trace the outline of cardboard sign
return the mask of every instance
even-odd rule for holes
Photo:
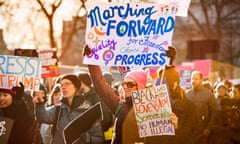
[[[97,122],[103,120],[103,114],[101,104],[102,103],[98,102],[83,113],[77,117],[72,121],[65,127],[63,132],[64,136],[64,140],[66,144],[71,144],[80,137],[81,134],[86,132],[90,130]]]
[[[175,135],[174,125],[170,122],[170,115],[172,112],[171,105],[167,88],[166,84],[162,84],[162,85],[145,89],[137,91],[134,91],[132,94],[133,106],[135,113],[137,124],[138,125],[139,137],[157,136],[160,135]]]
[[[11,88],[14,86],[19,86],[19,82],[22,82],[25,87],[26,90],[34,90],[38,91],[39,90],[41,74],[41,59],[32,57],[11,56],[2,55],[0,55],[0,88]]]
[[[155,4],[149,3],[99,3],[91,1],[88,8],[87,22],[87,26],[85,38],[86,42],[91,49],[91,54],[84,57],[83,64],[90,64],[106,66],[163,66],[167,64],[169,60],[165,53],[172,40],[172,36],[175,24],[175,15],[178,10],[178,3]]]
[[[0,116],[0,140],[1,144],[8,144],[8,140],[11,133],[11,131],[14,121],[11,119],[4,117]]]
[[[56,49],[51,48],[53,49],[48,49],[38,50],[38,56],[41,60],[42,58],[42,71],[41,76],[42,78],[55,77],[60,75],[60,72],[57,64],[58,62],[56,51]]]

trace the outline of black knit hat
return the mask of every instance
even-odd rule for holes
[[[77,75],[80,80],[81,81],[85,84],[90,87],[92,83],[89,73],[84,71],[81,71],[77,73]]]
[[[61,77],[61,82],[63,79],[67,79],[70,80],[77,89],[80,89],[81,85],[80,81],[77,75],[73,74],[66,74]]]

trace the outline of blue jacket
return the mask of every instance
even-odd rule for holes
[[[42,123],[55,124],[56,124],[56,131],[53,139],[53,143],[56,144],[64,144],[63,134],[63,130],[69,122],[71,122],[75,118],[86,110],[93,104],[86,100],[85,100],[80,96],[75,96],[73,100],[71,107],[67,104],[66,99],[63,99],[62,102],[59,106],[53,106],[48,108],[45,108],[44,104],[36,104],[35,111],[36,116],[38,121]],[[89,132],[91,139],[91,143],[98,144],[99,144],[103,143],[104,137],[100,123],[96,125],[96,126],[89,130],[88,134]],[[78,141],[73,143],[78,144],[80,143],[83,144],[87,143],[82,139],[78,139]],[[85,134],[79,134],[79,136]]]

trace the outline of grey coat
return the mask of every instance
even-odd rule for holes
[[[63,130],[69,122],[70,122],[75,118],[86,110],[92,105],[89,101],[85,100],[83,100],[81,96],[75,96],[73,100],[72,105],[70,106],[65,102],[67,101],[63,99],[61,104],[59,105],[59,109],[57,108],[58,106],[54,106],[46,108],[45,108],[44,104],[36,104],[35,107],[35,113],[38,121],[42,123],[55,124],[56,124],[56,131],[53,138],[53,143],[56,144],[64,144],[63,134]],[[103,143],[104,137],[102,131],[102,129],[100,123],[96,125],[96,126],[89,130],[88,134],[89,133],[91,137],[91,143],[98,144],[99,144]],[[79,139],[76,143],[75,141],[74,144],[78,144],[80,143],[84,144],[86,143],[83,139]],[[78,134],[82,136],[85,134]]]
[[[210,90],[204,87],[202,87],[194,90],[192,89],[187,92],[187,95],[188,99],[194,103],[196,107],[197,120],[198,122],[197,126],[199,130],[200,134],[201,133],[206,129],[212,130],[211,129],[214,123],[214,119],[216,114],[217,114],[218,108],[216,99],[213,94]]]

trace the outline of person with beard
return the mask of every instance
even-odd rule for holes
[[[133,91],[144,89],[146,88],[147,80],[147,76],[146,72],[141,69],[137,70],[133,70],[127,73],[121,85],[123,87],[125,95],[125,102],[120,101],[120,98],[108,84],[102,75],[101,68],[96,65],[87,65],[96,91],[100,97],[110,109],[115,116],[114,129],[114,135],[112,140],[112,144],[121,144],[144,143],[148,143],[159,144],[159,139],[152,141],[150,136],[149,140],[148,137],[144,138],[140,138],[138,134],[138,129],[134,112],[133,107],[131,95]],[[176,128],[178,123],[176,115],[172,112],[170,119]],[[91,53],[91,49],[86,45],[84,48],[84,55],[88,55]],[[161,136],[156,136],[159,137]]]
[[[203,76],[201,72],[199,71],[193,71],[191,75],[191,81],[192,87],[187,93],[187,98],[193,102],[196,106],[197,123],[196,127],[198,128],[198,132],[195,133],[195,136],[197,140],[196,143],[199,143],[204,144],[208,143],[209,137],[211,133],[212,128],[215,122],[214,120],[219,109],[218,108],[216,99],[213,93],[208,89],[204,87],[202,83],[203,79]]]

